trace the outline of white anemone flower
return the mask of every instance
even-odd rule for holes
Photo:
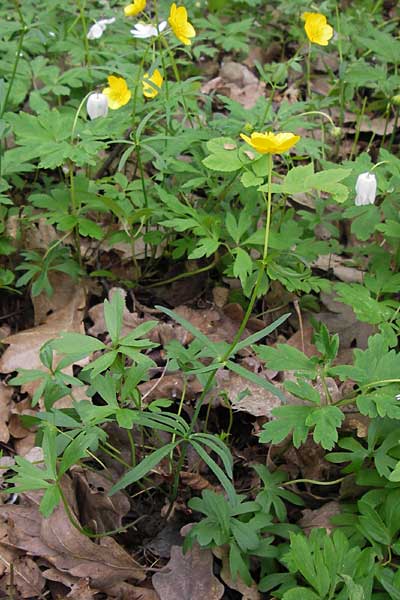
[[[115,17],[107,19],[102,19],[94,23],[90,28],[87,34],[87,37],[89,40],[98,39],[102,36],[107,26],[107,25],[111,24],[115,22]]]
[[[355,187],[356,194],[355,203],[356,206],[361,206],[365,205],[374,204],[376,196],[377,186],[377,182],[375,174],[369,172],[365,172],[360,174],[357,179]]]
[[[147,24],[140,22],[135,25],[133,29],[130,30],[131,34],[136,38],[140,39],[144,39],[158,36],[167,26],[167,21],[162,21],[156,27],[151,24]]]
[[[87,113],[91,120],[95,119],[99,117],[106,117],[108,113],[108,100],[106,95],[102,93],[95,93],[90,94],[87,100],[86,107]]]

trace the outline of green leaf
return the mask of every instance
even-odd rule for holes
[[[123,312],[125,308],[125,303],[121,293],[118,290],[112,297],[110,301],[104,299],[104,315],[106,326],[112,341],[115,345],[119,338],[121,331],[123,319]]]
[[[135,467],[126,473],[110,490],[109,495],[113,495],[118,491],[125,488],[139,480],[152,470],[156,466],[180,443],[178,442],[171,442],[158,449],[147,456]]]
[[[320,596],[318,595],[309,588],[301,587],[296,587],[284,593],[282,600],[321,600]]]
[[[299,448],[301,444],[305,442],[309,429],[306,423],[307,418],[314,408],[306,406],[282,406],[272,410],[272,414],[276,419],[265,424],[259,438],[260,443],[270,443],[277,444],[284,440],[289,434],[293,433],[293,443],[296,448]]]
[[[177,322],[188,331],[196,338],[202,342],[203,345],[212,350],[214,356],[218,356],[218,349],[214,343],[205,335],[188,321],[177,313],[167,308],[158,305],[154,307],[167,315],[172,319]]]
[[[57,484],[54,484],[46,489],[42,498],[39,506],[41,514],[46,518],[50,516],[61,500],[61,496],[59,488]]]
[[[306,425],[310,427],[315,426],[313,434],[313,438],[316,443],[321,445],[324,449],[331,450],[338,439],[338,435],[337,431],[345,417],[341,410],[337,407],[333,406],[323,406],[312,410],[305,422]]]
[[[226,363],[226,367],[230,370],[244,378],[274,394],[277,397],[284,403],[286,402],[286,398],[279,388],[262,377],[238,364],[228,360]]]
[[[93,362],[83,368],[82,371],[92,371],[91,376],[93,378],[97,377],[101,373],[111,366],[114,362],[118,355],[118,351],[114,350],[105,353]]]
[[[247,277],[252,273],[253,269],[253,262],[251,258],[247,252],[241,248],[237,247],[234,251],[236,255],[233,265],[233,273],[234,277],[238,277],[244,287]]]
[[[190,442],[193,448],[207,465],[221,483],[227,493],[229,500],[234,503],[236,498],[236,494],[235,489],[232,483],[224,472],[215,461],[211,458],[200,444],[199,444],[192,438]]]
[[[96,338],[78,333],[70,333],[62,333],[60,338],[50,342],[52,348],[58,352],[66,354],[79,354],[86,355],[106,348],[107,346],[102,342]]]
[[[291,371],[304,372],[309,378],[314,378],[316,374],[316,358],[309,358],[302,352],[296,348],[287,344],[277,344],[276,348],[265,346],[258,346],[256,349],[258,356],[267,363],[267,367],[273,370],[284,371]]]

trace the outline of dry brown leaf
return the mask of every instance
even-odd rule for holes
[[[256,103],[259,97],[265,96],[265,91],[266,87],[264,82],[260,82],[258,79],[246,66],[239,63],[228,61],[222,65],[218,76],[212,79],[203,85],[201,89],[201,93],[208,94],[215,91],[236,101],[248,109],[253,107]]]
[[[221,492],[221,487],[212,485],[207,479],[198,473],[194,473],[181,471],[180,476],[182,483],[186,485],[192,489],[197,491],[201,491],[205,489],[209,489],[217,492]]]
[[[13,389],[7,386],[4,382],[0,382],[0,442],[7,443],[10,437],[10,434],[8,426],[8,422],[10,417],[11,407],[11,398],[13,393]]]
[[[21,505],[5,505],[0,507],[0,513],[3,517],[7,517],[11,527],[9,537],[14,547],[27,552],[33,556],[38,556],[46,560],[52,566],[59,571],[68,573],[74,577],[81,578],[88,578],[92,587],[105,591],[116,583],[129,579],[145,580],[145,573],[138,563],[111,537],[103,537],[96,543],[76,529],[71,523],[62,505],[58,506],[50,517],[45,519],[39,514],[38,505],[41,493],[30,492],[21,496],[26,502],[26,506]],[[70,477],[64,477],[62,485],[71,510],[76,515],[78,511],[72,487],[72,483]]]
[[[325,528],[328,533],[332,532],[333,527],[331,523],[331,518],[336,515],[340,514],[340,504],[336,501],[329,501],[321,507],[313,510],[309,509],[304,509],[302,512],[303,516],[298,523],[303,529],[308,536],[314,528]]]
[[[65,273],[54,271],[49,272],[49,279],[54,291],[52,295],[48,296],[46,292],[42,291],[39,295],[32,298],[32,302],[34,309],[34,322],[35,326],[45,323],[48,318],[51,314],[59,311],[69,306],[80,293],[80,288],[76,281]]]
[[[39,596],[45,587],[45,580],[38,565],[29,557],[22,557],[14,560],[12,564],[13,569],[13,573],[11,578],[8,568],[8,576],[5,583],[10,585],[11,580],[20,597],[21,598],[31,598],[35,596]]]
[[[334,254],[330,254],[321,256],[311,264],[314,267],[326,271],[332,271],[335,276],[341,281],[349,283],[363,283],[364,271],[352,266],[348,266],[343,263],[348,262],[341,256]]]
[[[84,333],[84,329],[82,321],[83,317],[83,310],[85,303],[85,297],[83,289],[80,289],[70,303],[62,309],[55,312],[49,316],[45,323],[36,327],[16,333],[6,338],[2,341],[9,345],[0,360],[0,373],[10,373],[16,371],[21,368],[30,369],[41,369],[42,365],[39,358],[39,350],[44,343],[51,339],[57,338],[62,331]]]
[[[271,411],[276,407],[280,406],[281,402],[278,397],[271,392],[235,373],[225,370],[219,370],[216,375],[217,383],[217,388],[211,391],[207,396],[208,400],[216,395],[220,395],[224,392],[227,396],[234,410],[246,412],[256,417],[260,417],[264,416],[270,418],[272,417]],[[257,374],[262,377],[263,373]]]
[[[130,504],[128,497],[122,492],[118,492],[111,497],[107,495],[112,486],[111,482],[99,472],[86,470],[80,467],[74,467],[71,472],[73,481],[75,486],[75,490],[80,516],[81,523],[100,533],[113,530],[122,526],[122,518],[129,512]]]
[[[218,600],[222,598],[224,591],[224,587],[213,574],[213,556],[210,550],[202,550],[196,543],[191,549],[184,555],[180,546],[173,546],[171,550],[171,559],[163,570],[153,575],[152,580],[153,585],[161,600],[193,600],[197,599]]]

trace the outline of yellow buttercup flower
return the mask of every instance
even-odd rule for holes
[[[146,0],[133,0],[133,2],[125,7],[124,10],[125,16],[129,16],[128,17],[137,15],[145,9],[146,5]]]
[[[326,18],[323,14],[306,12],[302,14],[302,18],[305,22],[304,28],[310,42],[324,46],[326,46],[333,35],[333,29],[327,22]]]
[[[250,137],[240,133],[241,138],[247,142],[253,149],[262,154],[281,154],[288,150],[300,140],[300,136],[289,133],[280,133],[276,134],[268,132],[268,133],[253,132]]]
[[[159,70],[155,69],[151,77],[150,78],[148,73],[145,73],[142,80],[143,92],[144,96],[148,98],[153,98],[157,96],[159,92],[163,82],[163,78]]]
[[[175,35],[183,44],[187,45],[191,45],[191,40],[189,39],[196,35],[196,31],[192,25],[188,20],[187,11],[185,7],[177,7],[175,3],[172,3],[170,10],[170,14],[168,20],[169,25],[170,25]]]
[[[108,102],[108,107],[113,110],[118,109],[128,103],[131,97],[131,93],[124,78],[120,77],[113,76],[109,76],[108,78],[109,87],[105,88],[102,93],[107,96]]]

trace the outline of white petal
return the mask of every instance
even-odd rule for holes
[[[87,113],[91,120],[95,119],[99,117],[103,117],[107,116],[108,110],[108,101],[107,97],[102,93],[91,93],[87,100],[86,107]]]
[[[165,21],[163,21],[158,24],[158,32],[160,32],[161,33],[167,26],[167,22]]]
[[[98,39],[102,36],[105,29],[105,26],[98,23],[95,23],[95,24],[91,26],[87,34],[87,37],[89,40]]]
[[[111,17],[113,18],[103,19],[99,20],[98,23],[99,25],[106,26],[115,22],[115,17]]]

